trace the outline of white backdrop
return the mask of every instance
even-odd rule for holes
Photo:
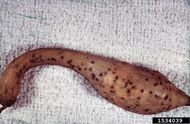
[[[15,57],[23,53],[32,49],[49,46],[54,47],[69,48],[83,51],[87,51],[92,53],[115,58],[133,63],[140,63],[150,68],[158,70],[169,77],[170,80],[178,87],[190,95],[189,60],[189,30],[190,22],[188,17],[189,13],[188,0],[118,0],[117,2],[108,0],[69,0],[26,0],[0,0],[0,70],[2,73],[6,65]],[[93,124],[131,124],[133,123],[140,124],[144,123],[151,124],[151,118],[157,116],[185,116],[190,115],[190,107],[183,107],[167,112],[155,115],[147,116],[140,115],[129,112],[115,106],[100,97],[96,93],[81,76],[71,70],[57,66],[41,66],[29,70],[22,81],[22,89],[18,99],[14,106],[3,111],[0,117],[0,124]]]

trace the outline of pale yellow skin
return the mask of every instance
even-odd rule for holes
[[[58,65],[70,68],[79,73],[86,79],[89,81],[89,82],[102,97],[106,99],[110,102],[126,110],[140,114],[154,114],[162,112],[171,110],[176,108],[182,106],[190,105],[190,97],[182,91],[176,87],[163,75],[157,71],[154,71],[149,69],[113,59],[103,57],[91,54],[73,50],[66,49],[48,48],[43,48],[30,51],[14,59],[6,68],[6,69],[2,75],[0,82],[0,102],[3,106],[1,109],[1,111],[7,107],[9,107],[14,104],[16,100],[20,90],[20,82],[25,72],[29,69],[36,66],[43,65]]]

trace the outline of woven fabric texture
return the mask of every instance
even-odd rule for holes
[[[27,51],[37,48],[54,47],[75,49],[76,50],[87,51],[94,54],[111,57],[132,63],[139,63],[145,66],[159,71],[168,76],[174,84],[185,92],[190,95],[189,60],[189,33],[189,2],[185,0],[88,0],[0,0],[0,72],[2,73],[6,65],[17,56],[22,54]],[[167,117],[178,116],[186,116],[190,115],[190,107],[183,107],[167,112],[155,115],[141,115],[126,111],[108,102],[99,96],[92,88],[84,78],[75,72],[69,69],[57,66],[46,66],[46,65],[30,69],[25,75],[21,83],[21,92],[15,105],[3,111],[0,117],[0,124],[134,124],[151,124],[152,117],[161,116]]]

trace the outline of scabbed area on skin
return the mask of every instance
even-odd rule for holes
[[[29,51],[18,57],[8,64],[0,80],[0,104],[4,106],[0,110],[1,111],[8,107],[12,106],[15,103],[20,90],[20,82],[25,72],[29,69],[36,66],[45,65],[58,65],[72,69],[82,75],[94,88],[102,97],[106,99],[110,102],[124,109],[135,113],[142,114],[156,114],[162,112],[168,111],[174,109],[178,107],[190,105],[190,97],[174,85],[163,75],[160,72],[148,69],[148,68],[138,66],[128,63],[113,59],[91,54],[79,51],[67,49],[49,48],[41,48],[35,50]]]

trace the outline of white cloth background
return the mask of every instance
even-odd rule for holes
[[[83,51],[87,51],[92,53],[115,58],[133,63],[140,63],[150,68],[158,70],[169,77],[170,80],[178,87],[190,95],[189,60],[189,22],[189,4],[187,0],[121,0],[115,1],[105,0],[64,0],[0,0],[0,57],[1,73],[4,70],[6,65],[17,56],[32,49],[43,47],[54,47],[69,48]],[[134,124],[151,124],[152,116],[186,116],[190,115],[190,107],[183,107],[167,112],[155,115],[145,116],[132,113],[115,106],[100,97],[96,93],[81,76],[69,69],[57,66],[41,66],[29,70],[22,81],[22,89],[17,102],[14,106],[5,110],[0,116],[0,124]]]

